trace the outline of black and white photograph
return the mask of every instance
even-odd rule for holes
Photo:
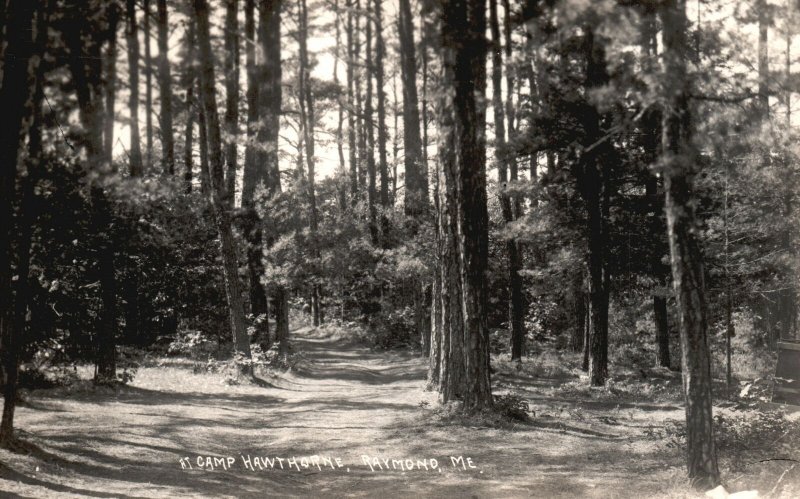
[[[800,0],[0,0],[0,498],[281,498],[800,499]]]

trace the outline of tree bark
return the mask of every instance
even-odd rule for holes
[[[237,253],[231,227],[230,213],[224,199],[225,194],[223,160],[220,125],[215,95],[215,79],[210,39],[209,16],[207,0],[194,0],[194,6],[197,22],[197,31],[200,53],[200,97],[206,117],[210,164],[211,197],[221,244],[224,277],[234,343],[235,353],[249,360],[251,356],[248,334],[246,328],[238,271]],[[249,371],[249,366],[242,370]]]
[[[489,374],[489,362],[487,314],[488,222],[485,158],[486,153],[484,96],[486,88],[486,63],[487,43],[484,35],[486,27],[485,0],[450,0],[442,3],[441,15],[442,79],[443,104],[448,101],[453,105],[444,107],[452,112],[454,161],[444,164],[454,178],[455,193],[457,240],[460,280],[462,289],[460,307],[463,311],[464,374],[465,384],[463,408],[468,412],[480,411],[493,405]]]
[[[171,74],[168,53],[168,14],[166,0],[157,0],[158,25],[159,71],[159,86],[161,109],[160,108],[161,119],[160,123],[162,148],[162,170],[164,175],[173,175],[175,168],[173,127]]]
[[[664,180],[666,195],[665,207],[672,267],[673,282],[678,304],[682,353],[682,371],[686,411],[688,475],[693,485],[700,491],[715,488],[720,483],[713,429],[710,360],[707,338],[706,307],[701,247],[696,235],[698,231],[694,208],[696,200],[693,190],[693,177],[696,166],[696,152],[692,141],[691,112],[689,107],[690,83],[687,73],[686,6],[685,0],[667,0],[661,8],[664,50],[663,61],[667,89],[663,128]]]

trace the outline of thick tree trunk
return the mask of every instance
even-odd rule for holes
[[[136,0],[126,0],[126,38],[128,51],[129,83],[130,135],[130,176],[139,178],[143,173],[142,156],[139,121],[139,66],[140,52],[138,34],[138,23],[136,17]]]
[[[0,120],[0,201],[0,224],[3,228],[0,232],[0,343],[5,382],[3,415],[0,424],[0,446],[5,447],[13,443],[13,423],[17,396],[18,352],[22,331],[14,329],[14,320],[11,272],[11,231],[7,229],[12,227],[18,155],[26,112],[25,108],[31,92],[31,77],[37,69],[32,57],[34,46],[31,39],[37,7],[37,3],[26,0],[9,0],[4,14],[9,22],[5,28],[6,53],[14,53],[16,57],[4,58],[2,81],[0,89],[0,107],[3,111]],[[17,300],[23,300],[18,288]]]
[[[255,207],[255,192],[258,185],[265,186],[267,179],[267,164],[257,162],[256,141],[259,124],[259,93],[258,70],[256,63],[256,37],[255,0],[245,0],[245,26],[247,89],[246,93],[247,107],[247,143],[245,151],[245,160],[242,189],[242,206],[245,220],[244,235],[247,245],[247,257],[250,312],[256,317],[264,315],[265,319],[257,332],[257,340],[264,350],[270,346],[268,316],[269,318],[269,308],[266,290],[262,282],[265,272],[263,262],[263,223]]]
[[[200,53],[200,76],[201,86],[200,97],[206,117],[209,149],[211,188],[211,197],[221,244],[224,277],[234,343],[235,353],[247,359],[251,357],[249,340],[245,322],[238,271],[237,253],[231,227],[230,214],[224,200],[225,193],[223,161],[220,125],[215,95],[215,79],[209,31],[209,16],[207,0],[194,0],[194,7],[197,18],[197,31]]]
[[[710,362],[710,355],[707,340],[706,308],[701,247],[697,237],[698,230],[694,208],[696,200],[693,190],[693,176],[696,165],[696,152],[692,142],[691,115],[689,107],[690,83],[687,76],[686,62],[687,52],[686,28],[688,24],[685,0],[667,0],[661,10],[663,30],[665,80],[670,83],[664,87],[670,90],[666,96],[663,131],[664,147],[664,179],[666,195],[665,207],[672,266],[673,282],[678,304],[682,353],[682,372],[685,395],[687,439],[687,460],[689,477],[695,487],[701,490],[712,489],[720,483],[713,429]]]
[[[233,208],[235,201],[236,173],[237,169],[237,144],[239,113],[238,109],[239,97],[240,54],[238,12],[238,0],[225,0],[226,11],[225,24],[225,48],[226,56],[224,64],[226,92],[225,133],[225,154],[226,166],[225,188],[226,203]]]
[[[172,93],[170,64],[168,54],[168,44],[169,24],[166,0],[157,0],[158,25],[159,71],[160,113],[160,120],[162,151],[162,172],[166,175],[173,175],[175,168],[173,127],[172,104]]]
[[[427,174],[424,170],[421,156],[422,152],[422,144],[420,136],[420,119],[416,75],[416,58],[414,40],[414,24],[409,0],[400,0],[398,10],[400,51],[403,94],[403,137],[405,180],[405,194],[404,207],[406,215],[415,215],[423,212],[427,204],[428,192]]]
[[[279,139],[281,104],[281,80],[282,76],[281,59],[281,0],[261,0],[260,7],[259,39],[264,59],[257,72],[260,84],[257,94],[260,124],[257,128],[257,143],[264,146],[257,148],[256,164],[264,166],[263,178],[269,195],[274,196],[282,191],[279,167]],[[279,347],[279,353],[285,356],[288,352],[289,328],[289,311],[287,290],[277,284],[273,294],[273,308],[276,319],[275,334]],[[275,237],[271,234],[265,243],[268,247],[273,244]]]

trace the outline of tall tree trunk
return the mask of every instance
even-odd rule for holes
[[[153,64],[152,59],[151,34],[151,15],[150,0],[143,0],[144,22],[145,62],[145,97],[146,119],[146,161],[145,166],[148,170],[152,167],[153,155],[153,120],[152,91],[153,85],[152,80]]]
[[[453,161],[443,161],[447,177],[453,177],[455,189],[447,188],[448,194],[454,193],[458,256],[461,288],[461,299],[458,308],[463,309],[464,410],[468,412],[480,411],[493,405],[489,375],[489,363],[487,313],[488,221],[485,158],[485,112],[483,98],[486,87],[486,61],[487,43],[484,35],[486,27],[485,0],[448,0],[441,4],[442,91],[442,113],[452,112],[453,142]]]
[[[427,174],[424,170],[421,156],[422,152],[422,145],[420,135],[420,119],[417,86],[416,57],[414,39],[414,27],[410,4],[410,0],[400,0],[398,9],[400,50],[403,94],[403,136],[405,183],[405,194],[404,207],[406,215],[416,215],[424,211],[427,204],[428,189]]]
[[[258,341],[264,350],[268,348],[270,343],[268,319],[269,309],[266,290],[262,282],[265,272],[263,261],[263,223],[256,209],[255,202],[255,192],[258,186],[265,186],[267,181],[267,164],[257,162],[256,141],[259,124],[259,91],[258,70],[256,62],[256,37],[255,0],[245,0],[245,30],[247,86],[246,98],[247,102],[247,145],[245,151],[245,160],[242,189],[242,206],[245,220],[244,235],[247,242],[247,256],[250,312],[256,317],[264,315],[265,319],[258,332]]]
[[[690,82],[687,75],[686,0],[667,0],[660,10],[663,28],[665,87],[668,91],[665,104],[663,131],[664,149],[664,180],[666,195],[666,210],[673,281],[679,309],[683,383],[685,394],[688,474],[693,485],[701,491],[716,487],[720,481],[713,430],[710,361],[707,339],[706,307],[701,247],[697,237],[698,229],[695,214],[696,197],[693,191],[693,178],[697,162],[693,139],[691,112],[689,108]]]
[[[281,104],[281,80],[282,76],[281,59],[281,0],[261,0],[260,7],[259,39],[264,59],[258,73],[260,84],[258,91],[258,101],[260,124],[257,129],[257,143],[264,146],[257,148],[256,164],[265,165],[265,184],[270,196],[274,196],[282,191],[279,167],[279,139]],[[278,343],[280,355],[288,354],[289,327],[289,318],[288,293],[282,285],[276,285],[273,296],[273,308],[276,320],[275,331],[275,339]],[[267,246],[271,246],[276,238],[271,234],[267,241]]]
[[[159,71],[159,87],[161,107],[160,112],[160,120],[162,151],[162,170],[164,175],[173,175],[175,170],[174,147],[172,105],[171,75],[168,51],[168,14],[166,0],[157,0],[158,25]]]
[[[194,6],[197,22],[197,31],[200,53],[200,72],[201,90],[199,96],[205,111],[209,149],[211,188],[211,197],[221,244],[224,277],[234,343],[235,353],[250,360],[250,345],[245,320],[238,271],[237,253],[231,227],[230,213],[224,199],[225,194],[223,160],[220,125],[215,95],[215,78],[210,39],[209,16],[207,0],[194,0]]]
[[[0,223],[4,227],[0,232],[0,343],[5,384],[3,390],[4,402],[2,418],[0,422],[0,446],[7,447],[13,443],[14,417],[17,397],[18,353],[23,332],[15,322],[14,298],[12,293],[11,266],[11,238],[13,222],[13,202],[15,195],[18,155],[24,130],[27,104],[30,98],[32,83],[38,87],[41,83],[31,81],[38,72],[39,58],[34,58],[34,44],[32,40],[34,18],[37,14],[37,3],[26,0],[9,0],[4,14],[9,22],[5,27],[5,54],[15,54],[15,57],[4,58],[2,80],[0,91],[0,107],[3,111],[0,121],[0,177]],[[20,307],[26,291],[20,278],[17,283],[16,308]],[[20,252],[19,272],[23,272],[24,261],[23,248],[19,248]],[[40,7],[38,17],[43,11]]]
[[[225,0],[226,11],[225,24],[225,44],[226,58],[224,64],[226,91],[225,135],[226,183],[225,195],[228,206],[233,207],[235,202],[235,196],[237,161],[237,143],[239,114],[238,110],[239,100],[240,51],[238,13],[238,0]]]
[[[130,137],[130,176],[139,178],[143,173],[139,118],[139,66],[140,52],[138,34],[138,24],[136,16],[136,0],[126,0],[126,38],[128,50],[129,74],[129,81]]]
[[[608,144],[603,144],[583,154],[580,160],[576,165],[579,190],[585,204],[587,216],[586,234],[588,244],[587,259],[589,282],[589,301],[592,331],[590,336],[589,359],[590,383],[594,386],[604,386],[608,373],[608,318],[609,294],[606,255],[608,194],[609,187],[608,172],[603,169],[603,162],[609,160],[611,153]],[[605,49],[589,26],[585,30],[584,46],[587,63],[585,82],[585,88],[589,91],[605,84],[608,80],[605,61]],[[588,148],[599,141],[604,133],[601,127],[601,115],[595,106],[587,103],[583,116],[583,126],[586,132],[584,147]]]

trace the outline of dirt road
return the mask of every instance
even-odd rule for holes
[[[36,391],[18,411],[18,427],[30,447],[27,454],[1,452],[0,485],[3,497],[288,497],[656,497],[685,495],[683,472],[679,452],[668,452],[646,432],[664,419],[680,419],[683,410],[674,406],[610,406],[589,401],[555,400],[536,395],[549,380],[515,380],[515,388],[528,396],[537,415],[532,422],[509,428],[474,427],[444,423],[434,415],[435,395],[424,391],[424,362],[406,353],[380,353],[318,336],[306,329],[295,333],[295,349],[305,357],[297,369],[270,380],[272,389],[251,385],[225,386],[218,376],[176,367],[141,368],[132,384],[115,392]],[[509,386],[512,381],[497,379],[499,385]]]

